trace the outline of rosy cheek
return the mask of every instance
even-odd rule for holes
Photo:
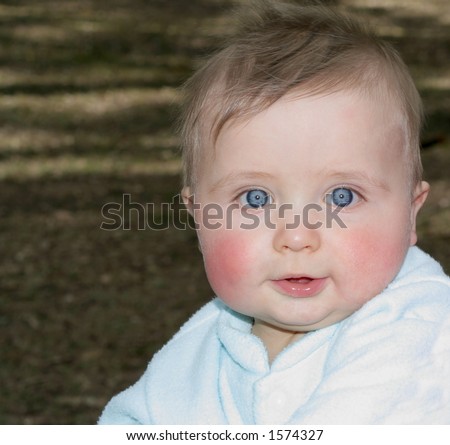
[[[206,272],[211,286],[217,295],[226,300],[233,300],[238,297],[239,292],[235,292],[240,283],[248,276],[249,270],[249,264],[251,264],[249,252],[239,234],[230,231],[222,235],[218,234],[212,239],[208,240],[203,247],[203,253]]]
[[[392,237],[383,233],[376,233],[372,230],[365,230],[352,233],[351,237],[347,240],[344,257],[347,259],[342,265],[350,272],[347,275],[348,282],[353,284],[353,299],[362,303],[368,300],[380,292],[390,283],[397,273],[401,266],[408,246],[397,237]]]
[[[369,233],[360,233],[356,235],[354,234],[351,242],[352,254],[361,267],[369,269],[375,267],[376,270],[392,269],[399,260],[400,254],[399,249],[395,240],[391,243],[381,237],[374,237]]]

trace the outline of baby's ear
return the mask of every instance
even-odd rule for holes
[[[189,213],[193,216],[194,216],[194,211],[193,213],[194,208],[193,206],[194,200],[194,196],[190,187],[188,186],[184,186],[181,192],[182,199]]]
[[[182,189],[181,194],[182,198],[185,205],[189,213],[194,219],[195,221],[194,208],[194,195],[191,188],[187,186],[186,186]],[[202,251],[201,244],[199,238],[198,240],[198,248],[201,253]]]
[[[410,244],[411,246],[416,244],[417,240],[416,221],[417,215],[424,203],[427,198],[430,189],[430,185],[424,181],[420,181],[422,182],[418,183],[414,191],[411,212],[411,227]]]

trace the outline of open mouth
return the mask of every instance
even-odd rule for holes
[[[293,297],[299,298],[306,297],[310,297],[314,296],[318,294],[322,291],[326,284],[327,278],[314,278],[306,276],[300,276],[298,277],[288,277],[281,279],[273,280],[275,287],[284,294]]]
[[[286,278],[287,281],[294,283],[299,283],[306,284],[311,282],[312,280],[313,282],[313,278],[307,277],[300,277],[298,278]]]

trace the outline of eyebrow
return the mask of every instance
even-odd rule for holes
[[[367,173],[356,170],[347,170],[343,171],[337,170],[325,170],[319,174],[324,177],[333,179],[344,183],[354,181],[361,181],[369,185],[370,187],[382,189],[386,191],[390,191],[390,188],[387,183],[377,178],[369,176]],[[225,187],[227,184],[240,181],[245,182],[254,182],[273,179],[273,175],[269,173],[257,171],[242,171],[240,172],[232,172],[221,178],[212,185],[211,190],[214,192]]]
[[[212,185],[211,190],[213,192],[225,187],[228,183],[239,182],[237,181],[246,182],[251,182],[265,180],[273,179],[273,175],[265,172],[255,171],[242,171],[240,172],[232,172],[221,178]]]
[[[390,191],[390,188],[386,182],[382,180],[369,175],[367,173],[357,170],[347,170],[343,171],[335,170],[325,170],[323,173],[324,176],[328,178],[335,178],[335,179],[343,182],[352,181],[361,181],[365,183],[374,188],[382,189],[386,191]]]

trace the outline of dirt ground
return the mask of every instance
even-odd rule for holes
[[[103,205],[122,202],[125,193],[136,203],[170,203],[180,188],[178,143],[172,129],[179,97],[177,88],[230,29],[231,7],[238,1],[214,0],[12,0],[0,2],[0,313],[0,424],[94,424],[108,398],[137,380],[154,352],[165,343],[189,315],[212,297],[203,269],[193,230],[139,230],[137,212],[132,214],[129,230],[101,230]],[[393,42],[404,56],[423,95],[427,116],[423,155],[426,179],[432,184],[432,193],[419,221],[420,245],[442,262],[446,270],[450,271],[449,239],[450,235],[450,93],[450,9],[447,1],[345,0],[333,2],[369,19],[381,35]],[[171,215],[154,211],[155,221],[165,222]]]

